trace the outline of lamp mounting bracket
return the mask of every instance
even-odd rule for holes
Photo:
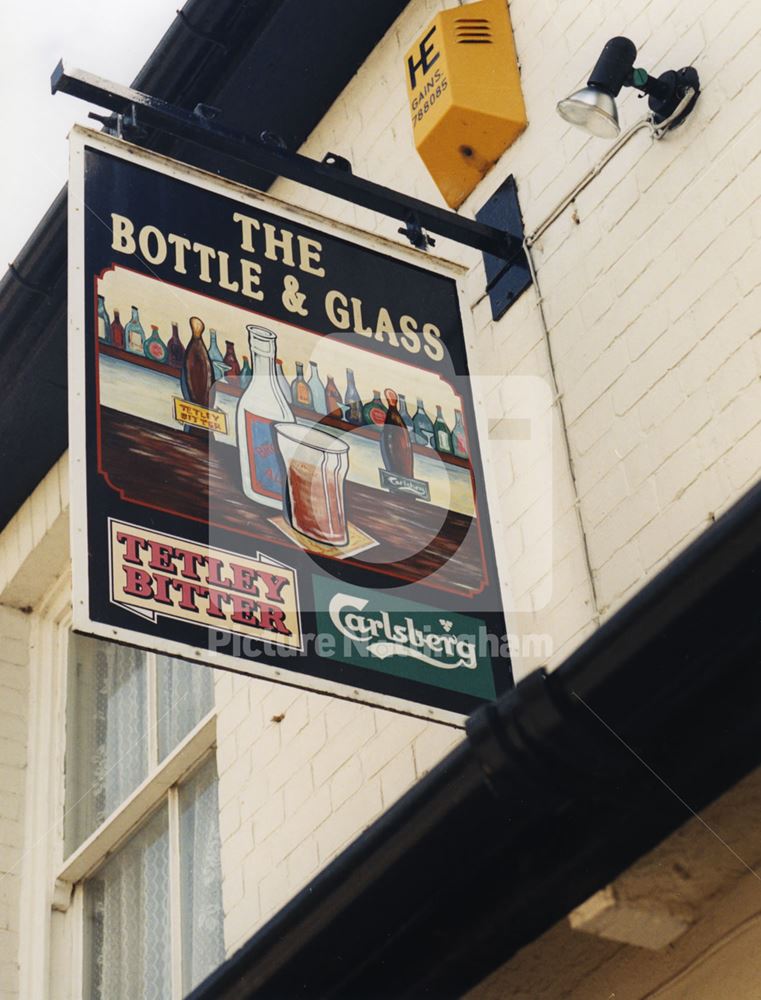
[[[689,90],[692,90],[692,96],[680,113],[668,125],[669,131],[680,125],[687,117],[694,107],[700,93],[699,75],[695,67],[689,66],[676,71],[670,70],[663,73],[658,78],[648,77],[647,83],[640,89],[649,96],[648,104],[656,124],[660,124],[671,117]]]

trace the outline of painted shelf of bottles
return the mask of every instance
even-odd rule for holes
[[[323,425],[379,442],[383,424],[370,424],[356,425],[335,414],[322,414],[310,408],[291,403],[293,414],[299,420],[310,422],[317,422]],[[241,396],[244,389],[227,381],[216,381],[212,387],[212,406],[217,405],[219,394],[237,399]],[[443,452],[436,452],[443,463],[466,469],[470,468],[469,459]],[[424,445],[413,442],[413,451],[420,455],[430,454],[432,449]]]
[[[171,352],[161,339],[157,328],[153,326],[151,338],[144,337],[130,349],[123,345],[125,336],[120,337],[121,342],[114,343],[113,333],[107,340],[103,335],[99,340],[99,351],[103,355],[180,381],[182,373],[182,359],[186,349],[179,337],[174,324],[169,346],[175,348]],[[296,418],[305,422],[314,422],[376,441],[380,440],[383,423],[357,423],[346,419],[347,407],[341,401],[332,412],[322,413],[308,406],[301,405],[293,399],[292,386],[283,373],[282,366],[278,361],[279,372],[283,375],[283,388]],[[210,408],[214,409],[221,403],[226,410],[220,396],[230,401],[239,399],[250,379],[248,358],[244,358],[244,368],[241,367],[233,351],[231,355],[221,355],[212,362],[217,376],[211,386]],[[444,464],[466,469],[471,468],[469,459],[452,451],[417,442],[411,432],[413,452],[422,456],[434,452]],[[444,433],[449,447],[453,447],[455,429],[445,428]],[[467,453],[464,428],[461,428],[461,445],[463,452]],[[298,362],[296,381],[301,377],[303,366]],[[385,413],[385,408],[379,398],[375,401],[381,408],[380,412]],[[235,382],[226,377],[231,369]],[[216,335],[212,342],[212,352],[216,347]],[[137,346],[142,346],[142,352],[138,352]],[[436,425],[431,424],[432,432]]]
[[[181,366],[172,364],[167,361],[158,361],[143,355],[138,355],[123,348],[102,342],[99,345],[99,353],[118,360],[125,361],[143,368],[157,372],[179,380],[181,373]]]
[[[292,403],[292,410],[297,419],[308,422],[318,422],[326,426],[373,440],[379,441],[383,424],[370,424],[356,425],[335,414],[321,414],[313,409]],[[182,366],[170,364],[169,360],[159,361],[101,341],[99,345],[100,353],[109,357],[180,380]],[[216,408],[220,394],[231,399],[238,399],[246,388],[221,378],[212,384],[211,407]],[[440,460],[446,464],[465,469],[471,468],[469,459],[445,452],[437,452]],[[427,446],[413,442],[413,451],[419,455],[429,454],[432,449]]]

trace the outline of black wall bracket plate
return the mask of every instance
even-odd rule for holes
[[[483,253],[487,281],[486,290],[490,299],[493,319],[498,320],[516,302],[518,298],[532,283],[531,273],[525,251],[521,250],[508,261],[488,253]],[[524,229],[515,179],[511,174],[476,214],[477,221],[507,231],[511,239],[523,247]]]

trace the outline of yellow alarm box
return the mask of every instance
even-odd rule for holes
[[[516,52],[506,0],[482,0],[439,13],[418,38],[404,58],[412,125],[417,150],[449,206],[457,208],[527,125]]]

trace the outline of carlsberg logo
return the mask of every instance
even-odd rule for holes
[[[451,670],[459,668],[474,670],[478,667],[475,641],[471,638],[462,637],[451,633],[452,622],[443,617],[437,620],[441,631],[428,627],[421,629],[416,627],[412,617],[406,616],[402,623],[392,624],[390,614],[384,610],[364,613],[368,600],[338,592],[331,598],[328,609],[331,622],[340,634],[381,660],[394,656],[405,656],[440,669]]]

